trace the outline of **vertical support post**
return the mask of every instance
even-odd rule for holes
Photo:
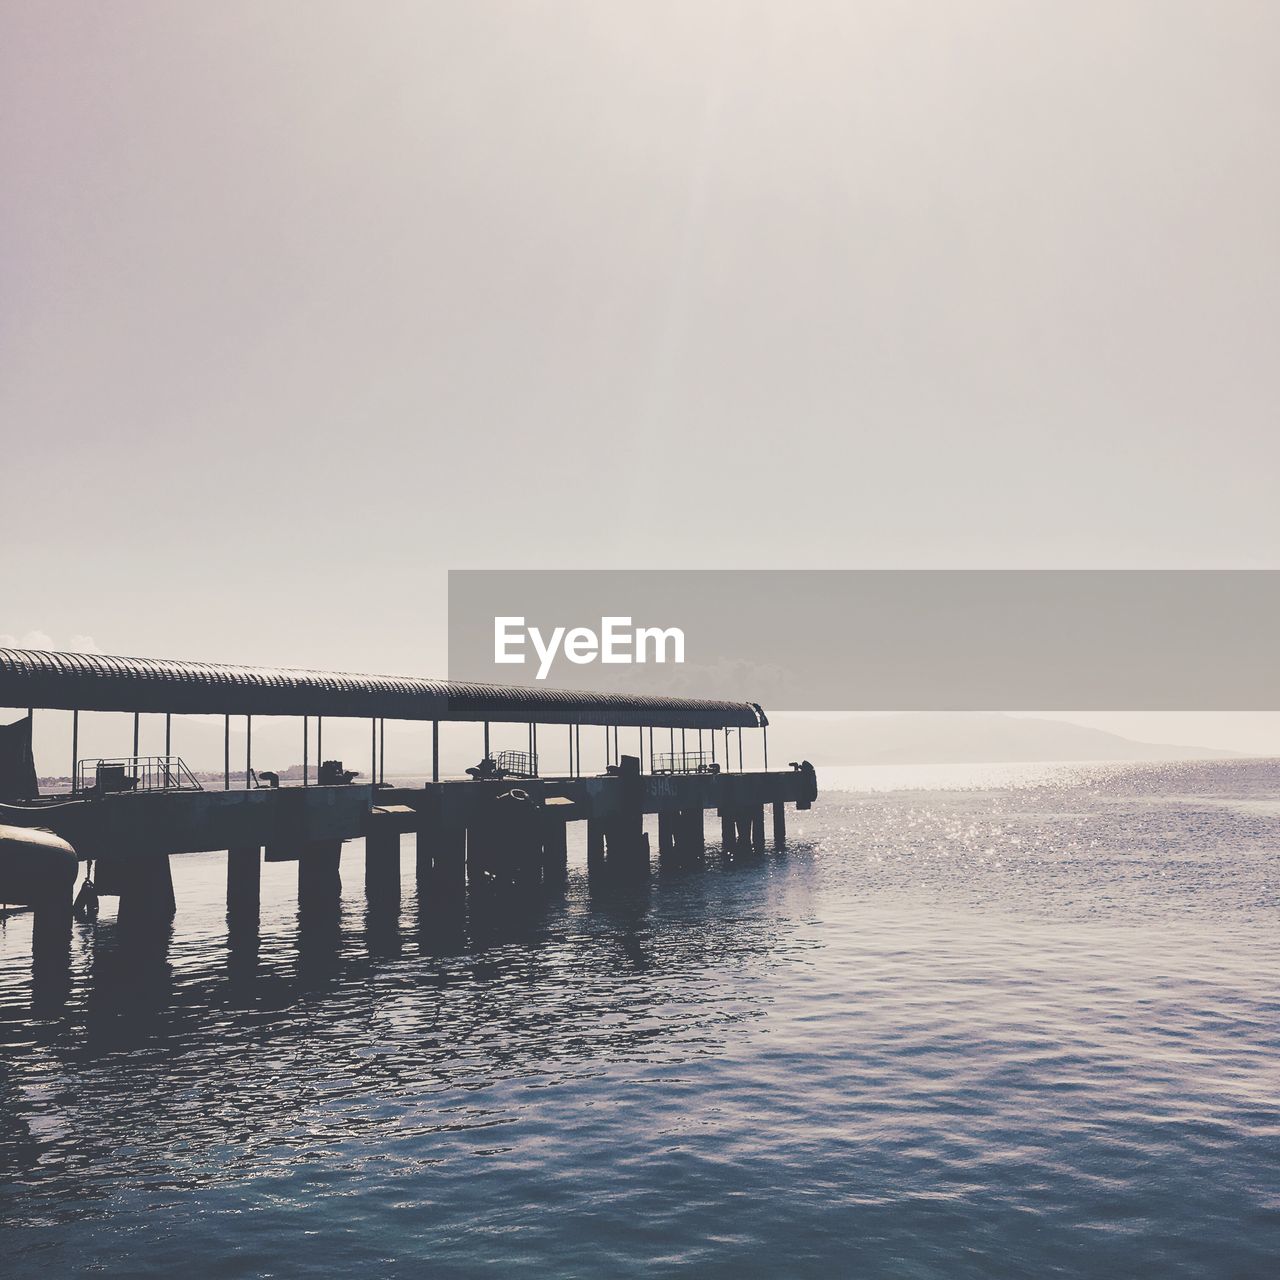
[[[577,725],[574,729],[575,748],[574,752],[575,764],[575,777],[581,776],[581,726]]]
[[[342,844],[341,840],[310,841],[299,852],[299,899],[300,907],[305,903],[336,904],[341,896],[340,860]]]
[[[483,758],[488,759],[490,756],[490,724],[487,720],[483,722]]]
[[[751,839],[752,849],[758,853],[763,853],[765,848],[764,821],[764,805],[757,805],[752,808],[750,816],[751,828]]]
[[[660,811],[658,815],[658,835],[659,857],[660,862],[668,862],[677,851],[677,828],[679,817],[678,812]]]
[[[438,886],[447,892],[456,893],[465,889],[467,873],[468,847],[466,825],[461,822],[447,822],[441,827],[438,844],[434,856],[434,864]]]
[[[439,724],[438,720],[432,720],[432,782],[439,782]]]
[[[245,779],[245,789],[249,789],[251,785],[252,764],[251,763],[251,747],[252,715],[246,715],[246,756]]]
[[[256,918],[260,903],[261,853],[259,846],[233,846],[228,851],[227,876],[227,911],[229,917],[239,922],[251,914]]]
[[[173,919],[176,907],[169,854],[162,853],[134,854],[122,859],[119,869],[120,904],[117,918],[122,926]]]
[[[379,782],[385,786],[385,717],[381,717],[379,723]]]
[[[169,759],[171,755],[171,713],[165,713],[165,761],[163,777],[163,785],[166,790],[169,786],[170,772]]]
[[[224,790],[230,790],[230,713],[224,715]]]
[[[378,764],[377,747],[377,732],[378,722],[376,717],[371,719],[371,758],[370,781],[371,785],[376,786],[378,779],[377,768]]]
[[[320,777],[320,769],[323,763],[322,732],[322,717],[317,715],[317,784],[319,783]]]
[[[743,736],[741,726],[738,730],[739,758],[739,772],[744,772],[743,755]]]
[[[72,750],[71,773],[71,788],[73,792],[78,792],[79,788],[78,757],[78,741],[79,713],[78,709],[74,709],[72,723]],[[34,733],[31,738],[34,739]]]
[[[303,720],[303,787],[309,786],[309,716],[304,715]]]
[[[132,755],[135,761],[139,754],[140,730],[140,714],[135,712],[133,718],[133,740]]]
[[[711,760],[714,765],[716,762],[716,731],[713,729],[710,730],[711,752]]]
[[[365,884],[366,894],[371,904],[380,903],[384,905],[400,901],[400,833],[382,831],[369,833],[365,842]]]
[[[531,767],[535,773],[540,775],[540,766],[537,759],[538,755],[537,738],[537,726],[536,722],[531,725],[532,745],[532,756]]]
[[[774,800],[773,805],[773,842],[775,850],[786,849],[786,832],[785,803],[781,800]]]
[[[764,760],[764,771],[768,773],[768,757],[767,734],[767,724],[762,725],[763,758]]]
[[[567,868],[567,834],[565,822],[553,816],[544,820],[542,839],[542,866],[544,878],[549,881],[563,878]]]
[[[594,818],[588,818],[587,840],[588,866],[589,871],[595,869],[603,864],[605,852],[605,835],[603,822]]]

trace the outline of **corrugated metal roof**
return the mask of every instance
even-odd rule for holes
[[[313,715],[417,720],[563,723],[698,728],[759,725],[765,718],[755,704],[712,700],[651,697],[437,681],[415,678],[123,657],[105,655],[0,648],[0,706],[182,714]]]

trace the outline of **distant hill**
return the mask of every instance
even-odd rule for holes
[[[802,757],[827,765],[916,764],[1106,760],[1149,760],[1230,757],[1238,753],[1219,749],[1143,742],[1095,728],[1047,718],[1021,718],[999,713],[969,713],[955,712],[810,718],[782,713],[770,720],[769,741],[771,762]]]

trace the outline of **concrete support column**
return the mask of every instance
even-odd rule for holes
[[[33,915],[33,951],[38,959],[49,957],[59,958],[68,954],[72,933],[74,880],[65,884],[55,884],[44,887],[32,903]]]
[[[422,819],[416,834],[415,864],[416,878],[420,887],[432,877],[434,869],[434,860],[435,846],[438,842],[441,825],[438,820],[430,820]]]
[[[65,1004],[71,993],[71,956],[74,876],[65,885],[50,885],[33,902],[32,967],[32,1007],[37,1016],[54,1016]]]
[[[466,827],[459,822],[448,823],[438,815],[423,815],[416,839],[416,869],[419,898],[460,894],[465,890],[466,872]]]
[[[647,834],[643,831],[643,814],[636,814],[616,818],[610,822],[606,830],[606,853],[608,865],[618,870],[625,869],[635,871],[648,870],[650,853]]]
[[[115,867],[120,900],[117,920],[122,927],[171,921],[176,912],[176,906],[169,855],[162,853],[147,853],[123,856]]]
[[[735,847],[736,839],[735,821],[731,811],[720,808],[719,812],[721,831],[721,846],[726,851],[730,851]]]
[[[678,815],[672,812],[662,811],[658,815],[658,835],[659,857],[661,862],[668,862],[676,854],[676,820]]]
[[[398,902],[400,897],[400,833],[393,831],[380,831],[369,834],[366,838],[365,869],[365,885],[366,895],[370,902]]]
[[[543,867],[542,813],[532,804],[507,805],[511,812],[503,826],[504,856],[510,878],[517,886],[532,887],[541,883]]]
[[[552,816],[544,818],[542,836],[542,864],[544,877],[548,880],[561,879],[567,874],[567,823]]]
[[[589,871],[603,866],[605,855],[605,833],[604,824],[596,819],[588,819],[587,828],[587,850]]]
[[[463,823],[442,825],[434,862],[438,880],[451,891],[461,891],[465,886],[468,851],[467,846],[467,830]]]
[[[465,839],[466,853],[465,866],[467,883],[473,887],[487,883],[490,876],[494,874],[496,854],[493,833],[490,826],[482,821],[474,821],[465,827]]]
[[[299,853],[299,905],[336,903],[341,897],[340,861],[342,844],[340,840],[313,841],[303,845]]]
[[[759,805],[752,808],[750,815],[751,831],[751,844],[754,852],[762,854],[765,850],[765,830],[764,805]]]
[[[773,842],[775,850],[782,850],[786,848],[786,827],[785,802],[777,799],[773,804]]]
[[[227,906],[228,916],[238,919],[257,919],[260,905],[261,854],[259,846],[235,846],[228,850],[227,875]]]
[[[691,860],[698,860],[705,855],[705,828],[703,811],[699,808],[685,810],[681,815],[683,843],[685,847],[682,853]]]

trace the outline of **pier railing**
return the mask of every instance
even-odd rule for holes
[[[677,774],[719,772],[718,766],[714,766],[705,752],[693,751],[691,752],[677,752],[659,753],[651,757],[651,772],[657,774]]]
[[[505,750],[497,753],[493,760],[497,769],[507,776],[523,778],[538,778],[538,758],[536,754],[515,750]]]
[[[175,791],[198,791],[204,789],[180,756],[138,756],[130,757],[82,759],[77,762],[76,788],[78,792],[100,795],[136,792]]]

